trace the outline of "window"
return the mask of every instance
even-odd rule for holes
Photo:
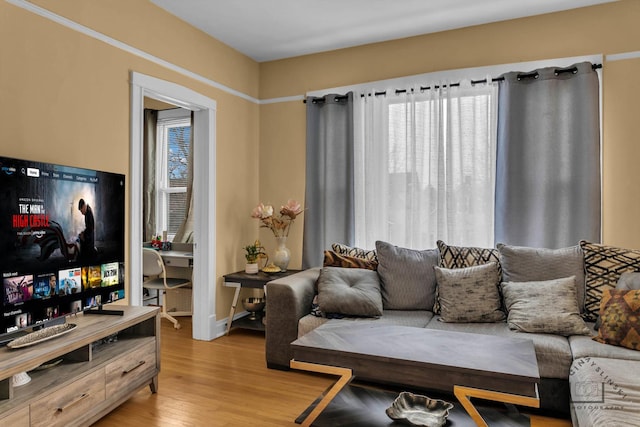
[[[160,235],[166,230],[167,238],[171,241],[186,217],[187,200],[188,164],[190,158],[191,122],[188,110],[180,110],[178,114],[170,109],[170,113],[159,115],[157,127],[156,178],[156,208],[157,218],[156,233]]]
[[[357,246],[370,248],[375,246],[375,240],[386,240],[405,247],[416,248],[432,247],[436,240],[441,239],[452,243],[479,246],[493,246],[497,84],[472,85],[468,83],[459,87],[447,87],[398,95],[362,97],[356,115],[363,123],[360,136],[356,136],[355,203],[355,237]]]

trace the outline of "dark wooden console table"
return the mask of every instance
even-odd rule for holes
[[[240,328],[264,331],[265,328],[261,318],[257,320],[249,320],[247,316],[234,321],[235,314],[241,288],[265,289],[266,284],[271,281],[300,272],[302,270],[286,270],[288,271],[275,273],[267,273],[260,271],[256,274],[248,274],[243,271],[234,272],[223,276],[224,280],[223,286],[228,287],[235,288],[234,296],[231,307],[227,324],[226,334],[229,335],[232,325],[235,328]]]

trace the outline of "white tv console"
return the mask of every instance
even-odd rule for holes
[[[148,385],[154,394],[157,389],[157,378],[160,368],[160,322],[159,309],[154,307],[114,306],[125,311],[123,316],[81,314],[67,318],[67,322],[78,325],[70,333],[21,349],[0,348],[0,425],[16,427],[55,426],[85,426],[93,423],[121,404],[142,388]],[[12,375],[28,371],[31,378],[29,383],[16,387],[12,383]],[[61,359],[59,363],[49,369],[33,370],[42,365],[52,365]],[[117,340],[103,340],[117,333]]]

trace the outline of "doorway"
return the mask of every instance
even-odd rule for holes
[[[131,305],[142,305],[142,243],[143,239],[142,224],[142,148],[144,97],[175,105],[194,112],[194,126],[193,130],[194,146],[194,173],[193,190],[194,194],[193,283],[193,339],[210,340],[222,335],[223,331],[216,331],[215,296],[216,277],[215,258],[215,222],[216,218],[215,199],[215,134],[216,102],[185,87],[136,72],[131,72],[131,104],[130,191],[129,275],[130,279],[129,298]]]

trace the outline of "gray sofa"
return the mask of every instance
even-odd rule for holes
[[[596,334],[593,322],[580,322],[589,329],[577,335],[566,333],[559,334],[546,332],[547,324],[514,325],[506,315],[504,320],[483,322],[443,321],[443,316],[451,316],[451,307],[438,307],[433,301],[446,301],[447,294],[436,295],[446,287],[436,285],[434,270],[450,272],[456,269],[467,271],[471,267],[497,261],[500,267],[499,282],[527,283],[532,286],[570,276],[578,286],[574,292],[578,310],[582,312],[582,317],[589,317],[585,302],[589,297],[585,284],[585,264],[582,247],[578,246],[555,250],[537,249],[498,245],[498,249],[463,248],[450,246],[438,241],[438,249],[427,251],[413,251],[378,242],[377,246],[378,268],[382,301],[382,315],[373,317],[349,316],[338,318],[320,317],[312,313],[312,304],[321,284],[323,268],[314,268],[267,283],[266,363],[269,368],[287,369],[292,355],[289,343],[326,322],[370,322],[502,336],[527,337],[533,341],[539,366],[541,381],[539,389],[542,410],[571,414],[575,425],[620,425],[620,420],[628,420],[629,415],[636,417],[640,412],[640,351],[596,342],[590,338]],[[612,409],[608,403],[619,401],[622,392],[624,396],[622,410]],[[498,286],[503,312],[508,289]],[[413,301],[417,295],[430,300],[422,308]],[[428,297],[422,288],[417,294],[406,287],[407,283],[414,287],[427,287]],[[596,395],[595,386],[602,384],[604,396]],[[373,381],[385,381],[384,372],[377,378],[361,378]],[[605,403],[591,404],[582,402],[598,398]],[[484,296],[473,295],[472,300],[483,300]],[[617,280],[621,272],[611,275]],[[614,420],[613,424],[607,424],[606,420]],[[394,276],[397,283],[389,282]],[[412,274],[420,269],[420,275]],[[533,332],[522,332],[528,328]]]

